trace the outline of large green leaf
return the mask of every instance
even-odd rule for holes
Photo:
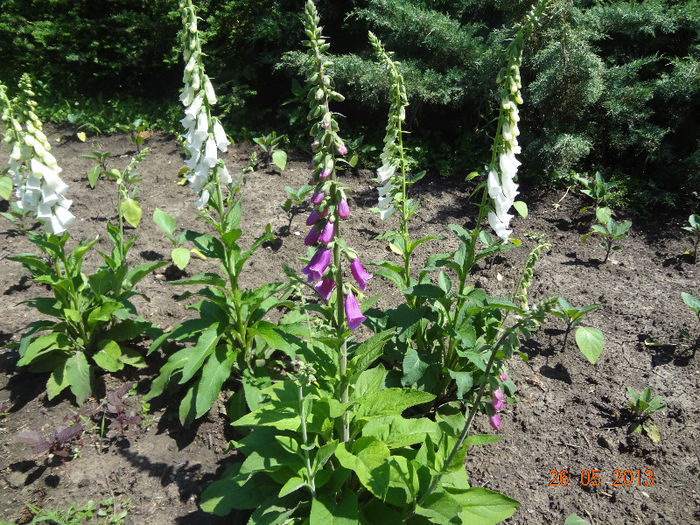
[[[240,474],[241,463],[237,463],[226,470],[221,479],[208,486],[202,493],[200,506],[205,512],[219,516],[226,516],[234,509],[255,509],[272,494],[277,494],[278,486],[264,474]]]
[[[176,285],[192,285],[201,284],[209,286],[215,286],[221,288],[225,288],[227,284],[226,280],[225,280],[217,274],[213,273],[201,273],[185,279],[171,281],[171,284]]]
[[[287,155],[285,151],[281,150],[275,150],[272,155],[272,160],[275,165],[282,171],[285,169],[287,161]]]
[[[441,434],[438,424],[426,418],[407,419],[397,415],[374,418],[372,419],[362,428],[362,435],[376,438],[392,449],[422,443],[425,439],[426,434],[430,434],[436,442]]]
[[[100,346],[102,347],[93,357],[94,362],[103,369],[109,372],[116,372],[120,370],[125,366],[121,359],[122,352],[118,344],[114,341],[109,340],[103,342]]]
[[[142,210],[139,204],[135,199],[131,198],[126,198],[121,204],[120,212],[123,214],[124,218],[132,227],[136,228],[140,222],[142,215]]]
[[[149,262],[140,264],[132,268],[127,272],[123,282],[123,286],[126,290],[130,290],[143,278],[157,269],[167,264],[167,261],[157,261],[155,262]]]
[[[9,177],[4,176],[0,178],[0,199],[9,200],[12,190],[13,186],[12,181]]]
[[[35,360],[42,357],[46,354],[57,349],[68,349],[70,345],[69,341],[65,335],[59,332],[52,332],[52,333],[41,335],[33,339],[23,338],[20,348],[21,359],[17,362],[17,366],[25,366],[30,364]],[[24,341],[28,341],[27,347],[24,347]]]
[[[352,525],[359,524],[359,513],[357,495],[351,491],[344,491],[341,500],[338,502],[331,501],[325,498],[318,499],[314,498],[312,502],[310,516],[310,525]]]
[[[599,329],[591,327],[580,327],[576,329],[575,338],[577,345],[582,353],[590,363],[595,364],[597,361],[602,351],[604,343],[604,335]]]
[[[202,369],[202,375],[198,382],[197,391],[197,395],[195,404],[196,410],[196,418],[200,417],[212,407],[218,396],[224,382],[230,375],[236,354],[225,345],[221,345],[216,348],[215,352],[210,355]]]
[[[218,330],[218,323],[214,323],[201,333],[195,346],[190,349],[190,355],[188,360],[183,369],[182,376],[179,383],[183,384],[190,380],[199,370],[207,357],[213,352],[220,338]]]
[[[176,221],[167,213],[163,211],[158,208],[156,208],[153,214],[153,219],[156,224],[160,228],[171,238],[176,228]]]
[[[700,315],[700,300],[694,296],[690,294],[685,292],[681,292],[681,297],[684,303],[690,308],[697,314]]]
[[[78,405],[82,405],[85,400],[92,392],[93,370],[89,364],[83,352],[78,352],[66,361],[65,377],[70,385],[70,389],[76,397]]]
[[[417,349],[410,346],[404,354],[403,365],[403,375],[400,382],[405,386],[410,386],[419,382],[429,367],[430,363],[423,361],[418,353]]]
[[[169,357],[167,362],[161,367],[159,375],[153,380],[150,391],[144,396],[144,401],[147,401],[161,394],[172,376],[179,371],[186,365],[190,358],[191,352],[191,348],[185,348],[173,354]]]
[[[386,330],[373,335],[353,350],[353,356],[348,367],[353,375],[361,373],[365,370],[377,359],[382,355],[384,346],[388,340],[392,337],[394,330]]]
[[[190,259],[190,252],[188,249],[179,247],[172,250],[171,253],[171,258],[173,262],[180,270],[184,270],[188,264]]]
[[[356,416],[362,418],[392,415],[399,415],[406,409],[413,406],[431,402],[435,397],[433,394],[416,390],[396,388],[389,388],[381,391],[372,393],[359,400],[355,412]]]
[[[70,385],[65,373],[65,370],[67,362],[67,357],[55,367],[46,383],[48,399],[51,400],[57,396],[57,395]]]
[[[502,494],[481,488],[471,488],[464,491],[450,491],[450,495],[457,500],[463,510],[458,514],[463,523],[467,523],[471,525],[494,525],[510,517],[520,505],[520,503]]]
[[[276,325],[268,321],[260,320],[250,327],[250,332],[263,338],[264,340],[272,349],[281,350],[293,359],[295,356],[294,347],[289,343],[285,339]]]
[[[564,523],[564,525],[590,525],[590,523],[586,520],[575,514],[570,514],[566,519]]]

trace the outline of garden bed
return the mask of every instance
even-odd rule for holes
[[[604,331],[605,347],[597,365],[588,364],[570,337],[565,349],[562,323],[552,318],[522,349],[530,360],[512,359],[508,372],[518,388],[518,404],[506,404],[498,443],[469,449],[466,465],[472,484],[499,491],[522,503],[508,524],[561,523],[573,512],[596,523],[686,524],[700,519],[700,435],[697,400],[700,372],[694,341],[681,337],[681,330],[700,336],[698,319],[680,300],[682,290],[699,296],[698,266],[682,255],[691,242],[682,230],[690,211],[634,219],[630,237],[620,243],[625,248],[603,264],[604,251],[593,239],[584,245],[579,240],[591,225],[592,215],[577,213],[587,203],[572,191],[531,191],[521,186],[521,198],[529,204],[529,218],[514,220],[514,234],[526,246],[500,254],[475,272],[476,284],[494,295],[509,295],[527,254],[539,238],[553,244],[536,265],[534,283],[528,294],[532,302],[559,294],[575,305],[603,304],[583,321]],[[17,524],[32,521],[26,503],[54,509],[114,497],[129,504],[125,523],[245,523],[245,517],[217,519],[198,510],[198,495],[237,455],[225,449],[234,435],[225,411],[230,391],[216,403],[207,416],[187,430],[177,422],[177,399],[153,399],[148,425],[131,425],[121,436],[102,436],[98,428],[83,433],[75,458],[35,454],[15,437],[21,430],[47,433],[77,413],[93,417],[103,399],[94,398],[78,409],[70,395],[46,401],[45,376],[16,371],[17,352],[3,348],[0,352],[0,404],[8,402],[8,414],[0,419],[0,518]],[[269,222],[277,238],[252,256],[240,280],[245,288],[285,279],[282,264],[301,270],[298,257],[304,255],[305,212],[289,218],[279,205],[286,199],[285,186],[299,187],[308,181],[307,155],[292,155],[284,173],[266,167],[249,174],[243,190],[243,247],[247,247]],[[150,151],[137,170],[143,176],[138,189],[144,214],[130,264],[167,259],[172,246],[150,218],[156,206],[195,230],[192,189],[176,184],[183,157],[174,139],[156,134],[145,141]],[[91,160],[79,158],[100,146],[113,154],[111,167],[124,168],[134,151],[127,135],[90,137],[84,144],[62,129],[50,137],[77,218],[70,235],[77,240],[105,233],[106,220],[115,220],[116,191],[114,185],[102,179],[92,191],[86,182]],[[431,253],[453,251],[458,245],[446,226],[450,223],[473,226],[476,208],[467,201],[471,188],[458,177],[447,179],[428,177],[410,189],[422,202],[421,212],[411,223],[415,237],[444,234],[445,240],[428,242],[416,251],[419,264]],[[6,260],[12,254],[35,251],[33,245],[4,219],[0,225],[0,288],[4,305],[0,329],[0,346],[19,340],[24,326],[38,318],[21,301],[50,293],[41,285],[28,281],[20,264]],[[369,208],[376,206],[376,185],[371,171],[362,170],[339,175],[351,187],[351,217],[344,225],[343,237],[368,261],[392,258],[385,242],[373,239],[388,228]],[[171,266],[145,278],[137,288],[151,300],[136,300],[141,315],[166,329],[193,314],[173,299],[184,290],[167,284],[178,272]],[[647,386],[668,405],[653,417],[662,438],[657,444],[640,434],[629,434],[622,410],[627,402],[626,386],[641,390]],[[127,410],[140,411],[139,396],[147,392],[163,358],[154,354],[148,368],[109,376],[101,391],[104,397],[128,382],[137,382],[137,396],[126,397]],[[376,276],[368,285],[368,295],[381,294],[378,307],[394,307],[401,298],[394,285]],[[252,147],[239,144],[224,158],[232,175],[247,167]],[[217,269],[211,262],[194,259],[186,270],[189,275]],[[551,485],[555,473],[568,470],[568,485]],[[91,271],[101,262],[95,252],[86,260],[85,271]],[[483,415],[475,422],[477,432],[492,432]],[[600,485],[587,484],[588,472],[599,470]],[[0,151],[0,166],[7,163],[7,151]],[[108,250],[108,242],[101,238],[97,249]]]

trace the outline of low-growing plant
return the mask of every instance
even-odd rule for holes
[[[59,456],[63,462],[73,454],[73,445],[76,440],[80,439],[85,429],[82,423],[73,421],[69,426],[58,425],[46,436],[37,431],[20,431],[15,437],[18,442],[31,446],[34,454],[40,454],[47,453]]]
[[[261,159],[264,165],[267,166],[272,162],[282,171],[285,169],[287,161],[287,153],[279,147],[280,145],[288,141],[286,135],[277,135],[276,131],[272,131],[271,133],[254,138],[253,140],[261,149],[263,154]]]
[[[581,239],[584,244],[592,235],[600,235],[604,240],[598,244],[607,250],[602,263],[606,263],[612,250],[618,251],[624,249],[617,242],[626,238],[628,231],[632,225],[632,221],[618,222],[613,219],[611,209],[607,207],[601,207],[596,210],[596,217],[599,224],[592,225],[591,231],[583,235]]]
[[[138,118],[128,124],[122,124],[115,126],[118,130],[124,133],[128,133],[132,144],[137,148],[137,153],[141,153],[141,148],[144,142],[152,133],[149,132],[149,126],[147,122],[140,118]]]
[[[32,322],[17,345],[20,357],[17,365],[38,372],[51,372],[47,384],[48,398],[52,399],[68,387],[80,405],[93,392],[95,367],[113,373],[127,366],[145,367],[144,357],[128,343],[144,334],[158,336],[157,328],[137,315],[136,309],[129,299],[138,293],[133,287],[145,276],[166,263],[162,262],[146,263],[130,268],[126,261],[127,252],[136,240],[135,235],[125,240],[123,223],[125,218],[136,225],[135,208],[140,219],[140,208],[130,194],[123,199],[125,185],[133,183],[130,173],[140,158],[134,159],[124,173],[115,172],[120,198],[118,209],[119,227],[107,223],[107,234],[114,245],[111,254],[100,253],[105,262],[89,277],[82,270],[84,257],[97,242],[98,238],[81,241],[72,251],[66,248],[70,235],[66,230],[75,220],[68,210],[71,202],[65,196],[67,187],[58,176],[60,169],[49,151],[50,147],[41,130],[41,124],[33,110],[31,85],[25,76],[20,83],[22,96],[10,102],[7,97],[1,97],[7,139],[11,146],[11,173],[22,212],[34,211],[43,223],[45,233],[27,232],[28,239],[42,252],[43,257],[28,253],[18,254],[7,258],[22,264],[30,273],[33,281],[50,287],[54,297],[29,298],[24,303],[53,318]]]
[[[571,331],[575,327],[582,321],[585,315],[599,307],[601,304],[590,304],[579,308],[571,305],[568,301],[560,297],[557,306],[551,313],[563,320],[566,324],[564,340],[562,344],[562,350],[566,349],[566,344]],[[578,327],[575,334],[575,338],[579,348],[587,359],[594,364],[597,360],[603,347],[604,339],[602,332],[598,329],[593,327]]]
[[[291,223],[296,215],[306,210],[308,206],[306,199],[313,189],[313,187],[307,184],[298,189],[295,189],[289,186],[285,186],[285,191],[289,196],[281,206],[282,210],[286,213],[289,221],[287,227],[286,226],[288,232],[291,228]]]
[[[123,435],[126,429],[130,426],[139,424],[142,420],[141,415],[136,413],[132,410],[128,410],[124,403],[124,399],[130,394],[135,383],[126,383],[117,390],[108,394],[97,410],[97,414],[101,413],[100,420],[100,437],[113,438]]]
[[[573,175],[575,179],[582,187],[579,191],[584,195],[594,200],[594,205],[582,207],[579,213],[584,213],[592,207],[596,213],[600,207],[611,205],[610,201],[613,197],[613,189],[619,184],[613,181],[606,182],[601,174],[597,171],[593,179],[589,179],[574,172]]]
[[[64,511],[49,509],[43,509],[35,505],[27,503],[27,507],[35,515],[29,525],[34,525],[40,523],[51,523],[57,525],[81,525],[85,523],[95,523],[101,525],[123,525],[128,514],[133,508],[130,498],[122,498],[110,497],[97,504],[91,499],[84,505],[73,504],[68,510]]]
[[[684,253],[690,255],[694,263],[698,261],[698,247],[700,244],[700,216],[696,214],[691,214],[688,220],[689,226],[683,226],[682,229],[689,232],[694,238],[693,249]]]
[[[627,408],[631,420],[629,428],[629,432],[634,433],[641,433],[647,435],[652,441],[656,442],[660,441],[660,435],[657,427],[651,418],[653,414],[666,408],[660,395],[652,398],[651,391],[649,387],[638,393],[635,389],[627,386],[627,390],[630,401]]]

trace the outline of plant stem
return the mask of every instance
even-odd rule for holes
[[[316,497],[315,482],[311,465],[309,451],[307,447],[308,441],[307,429],[304,406],[302,387],[300,383],[298,390],[298,397],[300,417],[302,430],[303,446],[307,473],[310,492],[314,498]]]

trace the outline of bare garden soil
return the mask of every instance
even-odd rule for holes
[[[698,267],[681,254],[692,246],[681,229],[691,210],[655,214],[647,219],[636,218],[624,248],[603,265],[604,250],[592,240],[582,245],[580,238],[590,225],[591,215],[577,213],[586,203],[571,191],[532,191],[523,185],[521,197],[529,204],[529,218],[514,220],[514,233],[525,245],[500,255],[474,273],[476,284],[494,295],[508,295],[537,234],[553,245],[537,264],[530,303],[559,294],[575,305],[602,303],[583,323],[603,330],[606,345],[597,365],[588,364],[570,337],[564,349],[563,325],[554,318],[521,347],[530,360],[512,359],[508,372],[518,388],[518,403],[508,403],[502,415],[501,442],[471,449],[465,463],[473,484],[502,492],[523,504],[507,524],[560,524],[573,512],[595,524],[700,524],[700,429],[698,341],[681,337],[681,330],[700,336],[700,322],[679,298],[682,290],[700,296]],[[99,426],[102,398],[128,382],[137,382],[137,395],[126,398],[127,409],[139,413],[139,397],[147,392],[164,356],[149,356],[149,367],[102,378],[97,396],[78,408],[67,394],[48,402],[45,391],[46,376],[16,370],[17,351],[0,349],[0,408],[5,401],[8,414],[0,417],[0,519],[19,524],[31,521],[26,502],[55,510],[116,496],[129,508],[126,524],[189,524],[246,523],[244,515],[217,519],[198,510],[198,496],[237,455],[225,449],[235,435],[224,412],[230,391],[193,428],[182,428],[177,420],[178,398],[154,399],[145,425],[131,425],[122,435],[108,436],[93,428],[74,443],[74,457],[38,455],[15,438],[20,430],[48,432],[80,412]],[[277,237],[251,258],[241,281],[246,288],[285,278],[281,264],[300,269],[299,256],[304,255],[305,212],[289,219],[279,205],[286,199],[285,185],[298,188],[308,180],[307,155],[292,155],[284,173],[261,166],[248,176],[243,190],[244,248],[270,224]],[[143,176],[138,192],[144,212],[131,263],[168,259],[171,245],[151,219],[156,206],[172,215],[179,224],[197,230],[203,227],[193,212],[194,193],[189,187],[176,185],[183,158],[174,139],[156,134],[145,142],[150,151],[137,170]],[[50,137],[78,220],[70,232],[74,240],[100,235],[99,250],[110,250],[105,234],[106,221],[115,221],[115,187],[104,179],[91,191],[86,176],[92,162],[79,157],[100,146],[113,154],[110,167],[124,168],[135,150],[126,135],[91,137],[84,144],[60,129]],[[431,253],[453,251],[458,244],[446,226],[450,223],[473,226],[475,207],[468,203],[469,187],[459,179],[426,178],[411,190],[423,205],[412,223],[414,237],[436,234],[446,237],[421,246],[416,267]],[[7,221],[0,219],[0,347],[18,341],[25,325],[40,318],[20,301],[50,293],[43,286],[29,281],[21,265],[5,258],[18,252],[35,252],[34,246]],[[351,217],[343,226],[343,237],[368,261],[393,258],[384,241],[373,240],[388,227],[370,209],[377,202],[372,172],[362,170],[341,175],[351,189]],[[192,313],[174,298],[185,290],[167,283],[180,275],[174,267],[165,267],[142,281],[138,290],[151,299],[137,301],[141,315],[167,329]],[[629,434],[624,417],[628,385],[640,390],[647,386],[667,404],[666,410],[653,416],[662,437],[658,444],[639,434]],[[380,307],[395,306],[401,297],[394,285],[378,277],[369,282],[368,294],[381,294]],[[238,144],[225,158],[232,175],[247,166],[252,147]],[[208,261],[192,260],[186,274],[218,270]],[[599,469],[600,486],[583,485],[580,473]],[[551,486],[552,472],[567,469],[570,482],[565,486]],[[89,254],[84,270],[88,274],[101,263],[96,252]],[[476,426],[477,432],[493,432],[482,415]],[[624,470],[642,473],[625,486]],[[0,165],[6,165],[7,153],[2,149]]]

